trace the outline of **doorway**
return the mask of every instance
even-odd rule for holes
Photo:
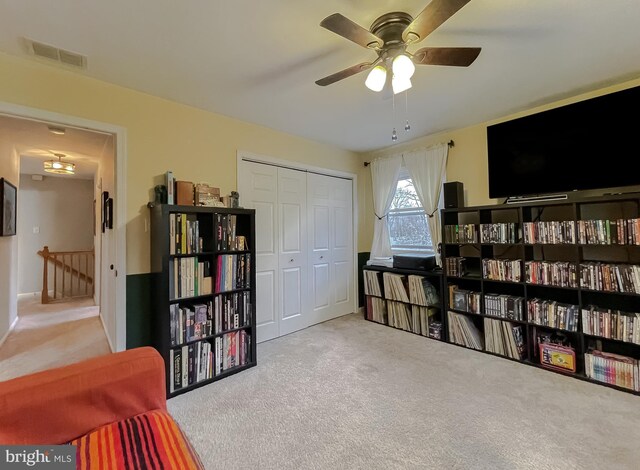
[[[90,173],[91,200],[88,225],[91,229],[95,262],[93,269],[86,260],[66,268],[67,282],[75,283],[73,294],[75,298],[79,290],[86,294],[88,289],[93,289],[94,295],[90,298],[99,308],[99,320],[105,332],[109,349],[113,351],[126,349],[125,218],[126,199],[125,184],[125,131],[121,127],[0,102],[0,119],[12,119],[50,128],[67,130],[68,135],[82,135],[86,137],[62,159],[76,164],[76,168]],[[32,168],[41,168],[45,160],[58,158],[51,151],[61,150],[60,143],[42,138],[35,142],[13,142],[13,152],[0,153],[0,173],[12,175],[13,180],[33,177],[34,184],[42,175],[36,175]],[[0,344],[5,341],[18,321],[18,293],[29,294],[20,278],[21,264],[18,254],[7,256],[8,262],[0,275],[9,281],[4,287],[7,301],[0,302]],[[18,252],[18,246],[26,244],[16,237],[0,238],[0,256]],[[32,221],[20,230],[23,235],[36,235],[44,227]],[[111,226],[104,229],[104,201],[109,200],[112,207]],[[62,290],[59,285],[54,288],[49,287],[49,292],[54,295]],[[73,204],[68,208],[71,212],[78,208]],[[69,229],[80,224],[66,224]],[[24,209],[18,201],[18,212]],[[83,281],[84,285],[78,289],[78,284]],[[118,267],[122,273],[118,277]],[[62,247],[61,252],[69,251]],[[44,272],[41,266],[40,275]]]

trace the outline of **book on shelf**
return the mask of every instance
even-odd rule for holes
[[[477,232],[475,224],[465,224],[461,225],[445,225],[444,232],[445,230],[445,243],[477,243]]]
[[[228,330],[249,326],[251,323],[252,312],[251,293],[248,291],[216,295],[213,302],[213,316],[215,320],[215,334]]]
[[[522,326],[513,324],[507,321],[484,318],[485,350],[514,359],[522,360],[525,353],[524,335]]]
[[[493,243],[497,244],[504,243],[516,243],[519,238],[518,228],[516,223],[491,223],[489,224],[480,224],[480,239],[481,243]]]
[[[640,294],[640,266],[631,264],[613,264],[598,262],[588,262],[580,264],[580,286],[586,289],[602,291]]]
[[[388,318],[386,302],[385,300],[379,297],[366,296],[366,311],[367,319],[371,321],[377,322],[383,324],[387,324],[387,320]]]
[[[424,276],[414,275],[408,275],[409,299],[410,303],[425,306],[437,305],[439,302],[438,290]]]
[[[219,251],[236,251],[248,249],[247,241],[245,236],[241,236],[237,234],[237,215],[233,214],[228,214],[216,213],[216,249]]]
[[[191,215],[184,213],[169,213],[169,220],[170,250],[170,255],[181,254],[191,254],[198,253],[203,251],[203,239],[200,235],[200,225],[195,215]]]
[[[640,245],[640,218],[635,218],[627,219],[621,218],[610,220],[580,220],[577,227],[578,235],[578,243],[584,244],[605,245]]]
[[[448,311],[449,337],[450,342],[474,349],[481,350],[484,348],[483,339],[482,335],[471,319],[463,314],[455,313],[457,312]]]
[[[175,179],[172,171],[166,171],[165,176],[165,182],[167,190],[167,204],[171,204],[171,205],[175,204]]]
[[[212,282],[211,274],[211,263],[207,260],[202,260],[197,257],[183,257],[170,259],[169,270],[170,294],[172,299],[177,299],[212,294],[211,286]]]
[[[638,360],[627,356],[605,352],[598,350],[593,350],[584,354],[585,362],[585,372],[588,377],[595,380],[635,391],[640,391],[640,382],[639,377],[640,373]]]
[[[383,272],[383,281],[385,297],[390,300],[394,300],[409,303],[409,298],[407,293],[406,280],[406,276],[399,274],[388,272]]]
[[[445,260],[445,271],[447,276],[461,277],[467,274],[466,267],[466,259],[463,257],[447,257]]]
[[[170,304],[170,345],[175,346],[192,341],[204,338],[213,334],[213,326],[212,307],[211,302],[191,305]]]
[[[207,379],[213,378],[213,353],[210,342],[204,341],[199,341],[192,344],[170,349],[170,393],[174,392]]]
[[[494,294],[488,293],[484,295],[484,314],[487,315],[513,320],[524,321],[524,297],[515,296],[504,294]]]
[[[412,331],[412,319],[411,306],[404,303],[388,300],[387,302],[388,324],[390,326],[408,331]]]
[[[576,244],[575,223],[572,219],[565,221],[549,221],[527,222],[523,222],[523,239],[526,244]]]
[[[525,278],[527,283],[541,285],[576,288],[578,287],[578,282],[577,267],[575,263],[560,261],[525,261]]]
[[[483,277],[489,280],[493,280],[517,282],[521,282],[521,272],[522,260],[518,259],[495,259],[483,258],[482,263]]]
[[[215,350],[218,355],[214,355],[215,363],[214,371],[216,375],[233,368],[247,364],[251,354],[251,335],[242,329],[241,331],[231,332],[215,338]]]
[[[594,306],[590,306],[582,309],[582,327],[583,333],[604,338],[613,339],[636,344],[640,344],[640,313],[631,313]]]
[[[559,302],[551,300],[546,300],[535,298],[527,300],[527,309],[529,321],[538,325],[575,332],[578,328],[579,306]]]
[[[251,287],[251,253],[243,253],[241,254],[222,254],[217,256],[217,273],[215,291],[220,292],[247,288]]]
[[[377,271],[363,270],[364,285],[365,295],[372,295],[382,297],[382,292],[380,288],[379,275]]]
[[[457,285],[449,284],[448,288],[449,294],[449,304],[451,308],[462,311],[472,313],[481,313],[480,311],[481,293],[459,288]]]

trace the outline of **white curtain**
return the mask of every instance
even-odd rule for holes
[[[448,152],[448,143],[436,145],[428,148],[404,153],[404,163],[412,179],[417,195],[421,202],[426,213],[434,249],[437,253],[438,245],[441,241],[440,215],[438,207],[445,175]],[[436,255],[436,259],[440,264],[440,256]]]
[[[388,158],[383,158],[372,161],[370,165],[371,171],[374,210],[375,214],[373,242],[370,255],[370,259],[381,258],[390,258],[392,255],[390,243],[387,216],[394,197],[399,173],[402,165],[402,155],[396,155]]]

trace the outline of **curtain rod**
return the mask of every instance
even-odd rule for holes
[[[451,140],[447,142],[448,147],[451,148],[455,146],[455,144],[453,140]],[[364,162],[364,166],[367,167],[369,166],[371,162]]]

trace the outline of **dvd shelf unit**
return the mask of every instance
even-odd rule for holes
[[[414,270],[368,265],[363,268],[363,277],[365,296],[365,319],[434,339],[440,340],[444,339],[442,325],[442,273],[439,269],[434,271]]]
[[[160,204],[151,208],[151,269],[153,277],[152,303],[153,307],[152,332],[155,347],[165,359],[167,396],[172,397],[223,378],[256,365],[255,262],[255,211],[251,209],[185,206]]]
[[[570,200],[442,209],[443,233],[442,255],[445,310],[443,336],[449,342],[631,393],[640,394],[640,193],[632,193]]]

